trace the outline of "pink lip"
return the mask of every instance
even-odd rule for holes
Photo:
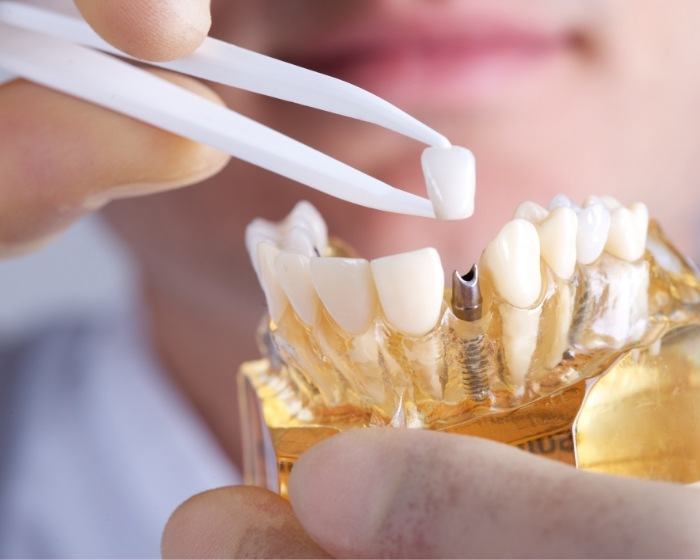
[[[338,31],[332,37],[318,42],[304,54],[287,58],[292,62],[348,81],[400,104],[419,105],[442,103],[472,105],[506,94],[527,76],[572,47],[572,34],[567,31],[510,21],[500,18],[475,17],[462,21],[446,21],[442,16],[442,21],[426,19],[398,22],[370,20],[365,24]]]

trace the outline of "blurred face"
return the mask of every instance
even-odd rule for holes
[[[108,208],[109,217],[139,255],[146,273],[173,288],[212,299],[246,291],[254,282],[243,243],[244,226],[256,215],[279,220],[299,198],[311,200],[326,217],[331,233],[343,238],[369,257],[431,245],[439,249],[448,273],[452,267],[467,268],[523,199],[545,204],[559,191],[581,201],[587,194],[612,194],[626,203],[641,199],[686,251],[692,251],[693,222],[700,196],[693,184],[700,173],[700,130],[696,106],[700,97],[700,1],[688,0],[622,2],[613,0],[266,0],[213,1],[213,36],[351,81],[390,100],[477,155],[476,215],[466,222],[446,223],[382,213],[353,206],[235,160],[220,175],[198,186],[143,200],[122,201]],[[424,194],[419,158],[422,145],[376,127],[230,89],[216,89],[230,107],[401,188]]]

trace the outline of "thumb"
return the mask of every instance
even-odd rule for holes
[[[669,556],[696,557],[700,549],[696,518],[700,512],[697,490],[675,485],[587,473],[501,444],[473,438],[423,430],[364,429],[335,436],[306,452],[295,465],[288,485],[294,513],[311,537],[335,557],[462,557],[466,556],[531,557],[664,557]]]

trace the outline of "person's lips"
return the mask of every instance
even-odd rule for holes
[[[471,18],[460,22],[459,17],[447,21],[443,15],[440,20],[423,18],[419,21],[397,22],[372,20],[335,33],[332,38],[318,41],[304,52],[286,58],[299,65],[346,80],[396,102],[411,104],[456,102],[467,105],[491,99],[509,92],[524,78],[535,73],[567,52],[574,43],[574,35],[568,30],[511,21],[501,18]]]

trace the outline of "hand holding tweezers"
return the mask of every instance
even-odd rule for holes
[[[374,209],[427,217],[435,217],[430,201],[387,184],[236,112],[211,102],[111,55],[131,58],[101,39],[88,24],[78,17],[8,0],[0,0],[0,82],[18,76],[128,115],[165,130],[212,146],[233,156],[292,179],[335,197]],[[446,147],[451,145],[446,138],[383,99],[349,83],[211,38],[207,38],[192,55],[174,61],[161,63],[139,61],[185,74],[376,124],[432,146]]]

